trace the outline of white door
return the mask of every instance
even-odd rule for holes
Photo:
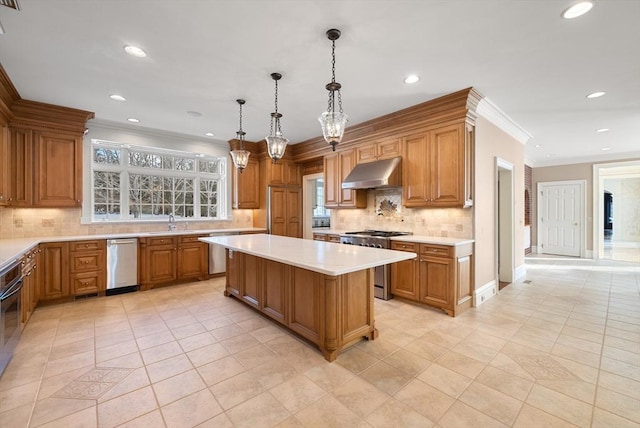
[[[583,218],[584,214],[584,182],[560,182],[558,183],[538,183],[539,209],[539,240],[541,253],[570,256],[581,256],[584,224]]]

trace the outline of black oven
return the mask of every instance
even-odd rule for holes
[[[0,272],[0,376],[8,364],[18,343],[22,329],[21,318],[21,303],[22,277],[21,264],[16,261]]]

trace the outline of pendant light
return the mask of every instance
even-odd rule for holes
[[[283,157],[289,140],[283,136],[281,128],[280,119],[283,115],[278,112],[278,82],[283,76],[279,73],[272,73],[271,76],[275,83],[275,112],[271,113],[270,128],[270,132],[269,136],[265,137],[268,153],[274,164]]]
[[[245,100],[241,99],[237,99],[236,101],[239,105],[239,129],[236,133],[237,138],[240,142],[240,149],[230,151],[231,156],[234,164],[241,174],[246,167],[248,163],[250,152],[244,149],[244,138],[246,133],[242,129],[242,107],[245,103]]]
[[[343,112],[340,88],[341,90],[341,84],[335,81],[335,41],[340,37],[341,33],[338,29],[329,29],[326,33],[328,39],[332,41],[332,81],[325,86],[329,92],[328,107],[327,111],[322,113],[318,118],[321,124],[324,138],[326,142],[332,146],[333,151],[335,151],[335,146],[341,142],[347,122],[347,115]],[[337,93],[338,109],[337,113],[335,110],[336,93]]]

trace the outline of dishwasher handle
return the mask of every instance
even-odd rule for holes
[[[108,240],[106,245],[110,246],[124,244],[137,244],[137,238],[132,238],[130,239],[118,239]]]

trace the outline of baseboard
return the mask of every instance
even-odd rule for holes
[[[531,254],[538,254],[538,247],[536,246],[531,246]]]
[[[525,277],[526,275],[526,266],[527,265],[523,264],[519,266],[518,266],[515,271],[514,281],[517,281]]]
[[[473,307],[477,307],[484,303],[488,300],[496,295],[498,289],[496,281],[493,280],[488,283],[474,290],[473,297]]]
[[[593,250],[586,250],[585,253],[585,258],[589,259],[593,259]]]

